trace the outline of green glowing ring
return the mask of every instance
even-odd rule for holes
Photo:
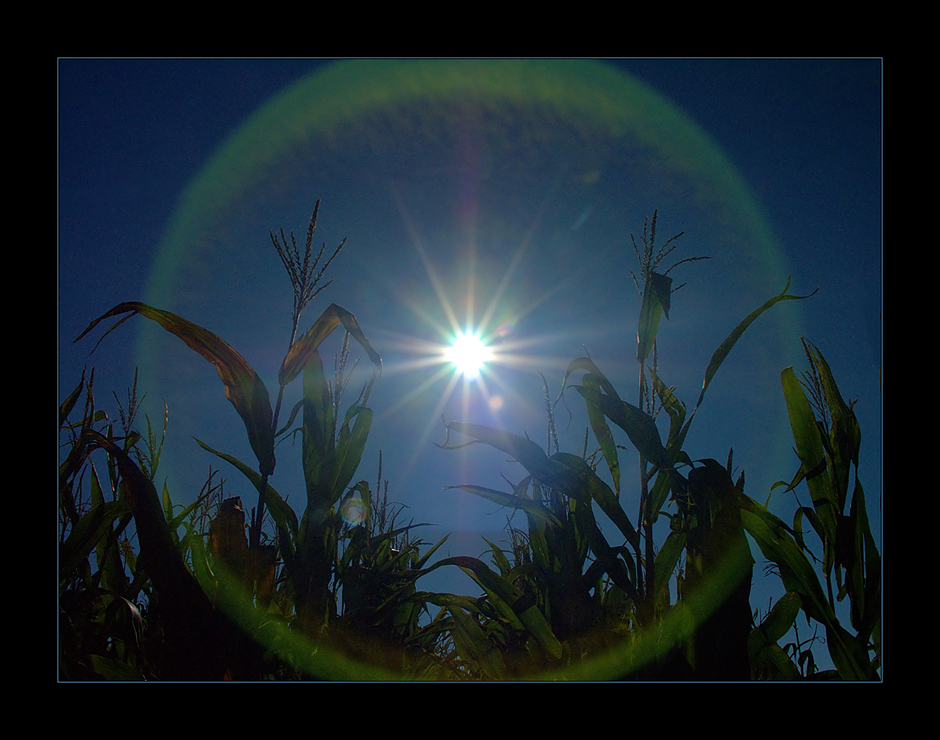
[[[369,138],[370,121],[385,120],[389,110],[423,110],[469,97],[491,105],[550,112],[576,135],[582,126],[595,132],[600,127],[613,142],[623,142],[658,156],[658,165],[691,186],[697,203],[705,208],[742,243],[748,243],[770,275],[785,276],[785,264],[759,204],[732,163],[686,114],[643,84],[604,63],[584,60],[353,60],[330,64],[277,94],[236,130],[184,191],[163,239],[148,287],[147,302],[159,306],[173,306],[175,283],[180,270],[238,207],[263,191],[275,199],[285,186],[283,176],[290,163],[312,140],[337,152],[356,135],[360,147],[380,152],[384,142]],[[306,654],[305,668],[328,678],[395,678],[384,670],[351,661],[329,647],[298,644],[292,652]],[[608,678],[623,674],[625,664],[637,665],[656,655],[649,645],[638,650],[614,651],[590,660],[568,674],[547,674],[538,678]],[[661,625],[661,634],[688,635],[688,616],[676,612],[673,619]],[[402,134],[419,140],[426,132],[419,120],[398,119]],[[137,349],[144,365],[154,361],[147,341],[142,338]],[[277,641],[298,639],[286,629],[277,634]]]

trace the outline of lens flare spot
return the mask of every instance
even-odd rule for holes
[[[364,523],[366,519],[366,507],[361,497],[355,496],[348,498],[342,503],[340,513],[342,518],[346,524],[353,526]]]

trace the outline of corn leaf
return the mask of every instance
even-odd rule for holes
[[[707,389],[721,365],[730,353],[736,343],[753,322],[757,320],[762,314],[781,301],[790,300],[801,300],[809,296],[788,295],[789,279],[782,292],[769,300],[750,314],[739,324],[734,329],[714,353],[706,370],[702,388],[696,407],[700,406]]]
[[[664,275],[651,271],[646,282],[638,323],[638,333],[637,360],[642,363],[646,361],[654,346],[660,321],[664,314],[667,319],[670,306],[672,279]]]
[[[315,349],[308,357],[303,375],[303,453],[302,461],[307,493],[308,510],[312,506],[318,509],[327,508],[335,503],[334,492],[331,484],[335,467],[335,434],[333,398],[326,380],[319,354]]]
[[[283,362],[279,374],[279,384],[284,386],[292,382],[305,367],[313,354],[324,340],[340,325],[365,349],[369,357],[377,367],[381,367],[381,357],[368,342],[360,328],[353,314],[332,303],[321,315],[307,333],[293,344]]]
[[[817,348],[804,340],[804,345],[817,372],[821,383],[826,405],[829,409],[831,420],[829,448],[832,459],[831,474],[834,491],[840,513],[844,508],[848,491],[850,466],[854,464],[857,469],[861,442],[860,427],[851,405],[846,404],[841,395],[829,366]]]
[[[568,453],[560,452],[552,456],[551,462],[557,466],[553,485],[567,493],[567,489],[578,492],[571,497],[581,500],[594,501],[618,528],[627,541],[634,545],[638,544],[638,534],[629,518],[620,505],[613,491],[596,473],[582,457]]]
[[[297,539],[299,526],[296,514],[293,509],[268,482],[265,492],[265,504],[279,531],[287,535],[280,538],[279,544],[285,552],[285,556],[289,557],[293,551],[293,544]],[[262,476],[248,465],[229,455],[216,450],[196,438],[197,443],[204,449],[230,464],[241,472],[259,491],[262,484]]]
[[[619,396],[611,383],[590,358],[586,357],[580,357],[570,362],[567,368],[562,384],[562,389],[564,390],[569,379],[572,374],[578,371],[584,371],[595,379],[603,392],[618,400]]]
[[[505,677],[505,666],[501,652],[488,640],[479,624],[458,605],[453,605],[448,608],[453,620],[454,626],[452,634],[458,653],[482,668],[485,677],[491,679],[501,679]]]
[[[767,639],[773,642],[777,642],[782,639],[792,627],[800,611],[800,600],[799,595],[793,592],[787,592],[777,602],[771,611],[761,624],[760,627]]]
[[[629,403],[605,394],[596,394],[584,386],[576,387],[587,403],[596,404],[603,414],[618,426],[625,431],[632,444],[643,457],[658,468],[663,469],[670,468],[672,463],[662,443],[659,431],[652,417],[637,407]]]
[[[476,485],[463,484],[452,486],[447,486],[446,489],[459,489],[506,507],[521,510],[530,517],[547,522],[555,526],[560,526],[560,522],[550,510],[540,503],[529,498],[511,493],[506,493],[498,490]]]
[[[736,326],[713,354],[705,373],[702,387],[697,402],[678,436],[673,439],[670,433],[670,449],[680,449],[684,441],[696,412],[703,402],[706,391],[719,369],[737,342],[753,322],[757,320],[763,313],[781,301],[790,300],[801,300],[813,294],[805,296],[791,295],[787,293],[789,286],[789,279],[782,292],[770,299],[750,314]]]
[[[503,430],[462,422],[454,422],[447,423],[447,429],[476,438],[470,444],[481,442],[488,445],[509,455],[520,464],[535,478],[548,484],[552,472],[547,456],[540,446],[528,438],[512,434]],[[454,447],[445,443],[442,447],[449,449]]]
[[[667,606],[669,598],[669,583],[678,562],[679,557],[686,543],[687,535],[683,532],[672,531],[666,538],[656,555],[654,575],[654,600],[657,605]]]
[[[108,330],[102,338],[135,314],[139,314],[158,323],[167,331],[175,335],[205,359],[214,365],[224,385],[226,397],[233,405],[245,424],[251,446],[258,460],[261,472],[267,475],[273,473],[275,467],[274,438],[272,419],[273,414],[267,389],[255,371],[241,355],[215,334],[175,314],[155,308],[141,302],[125,302],[116,306],[91,323],[75,341],[79,341],[104,319],[123,314],[128,314]]]
[[[200,619],[208,618],[209,606],[205,595],[185,566],[169,529],[158,494],[152,483],[141,471],[127,453],[112,441],[94,430],[86,430],[82,435],[115,458],[124,482],[123,490],[126,495],[126,504],[134,516],[140,546],[141,558],[145,560],[153,582],[163,598],[174,601],[174,606]]]
[[[332,486],[334,491],[342,491],[347,487],[358,469],[367,443],[373,419],[373,410],[357,404],[348,411],[336,443],[335,458]],[[351,427],[349,421],[353,422]]]
[[[72,528],[68,537],[60,546],[59,553],[60,576],[64,578],[88,558],[98,544],[113,534],[112,524],[129,512],[127,504],[122,500],[100,503],[83,515]]]
[[[790,631],[800,611],[801,601],[799,594],[789,591],[779,599],[762,623],[753,629],[748,638],[748,651],[752,670],[758,678],[767,678],[783,680],[797,680],[801,678],[798,668],[777,643]]]
[[[826,452],[819,428],[810,403],[792,368],[786,368],[781,374],[781,381],[797,454],[801,463],[801,470],[805,475],[805,481],[810,492],[824,542],[835,542],[836,536],[837,516],[841,511],[832,488],[826,462]]]
[[[523,593],[507,579],[491,570],[484,562],[476,558],[460,556],[440,560],[437,565],[452,564],[458,566],[483,588],[496,608],[517,629],[526,629],[554,658],[560,658],[562,654],[562,646],[552,631],[544,616],[534,604],[529,604]]]
[[[589,422],[603,454],[612,478],[617,496],[619,497],[620,489],[620,473],[619,458],[612,433],[606,422],[605,417],[596,403],[586,403]],[[595,399],[600,393],[600,387],[597,377],[587,372],[582,381],[587,392]]]
[[[738,494],[737,499],[741,507],[742,522],[746,530],[754,539],[766,558],[777,565],[785,588],[799,595],[802,607],[808,617],[821,623],[825,627],[830,656],[841,677],[848,680],[867,680],[873,676],[866,649],[842,627],[827,599],[813,567],[784,524],[762,506],[743,494]]]
[[[62,403],[59,408],[59,424],[60,428],[64,424],[71,412],[77,400],[84,388],[85,384],[85,373],[83,369],[80,381],[76,387]]]
[[[670,418],[670,427],[666,445],[666,449],[669,456],[674,462],[683,454],[681,450],[681,430],[686,417],[687,410],[685,405],[652,369],[648,369],[653,387],[663,406]]]

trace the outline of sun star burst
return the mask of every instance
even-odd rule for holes
[[[492,357],[492,351],[480,336],[472,332],[462,332],[457,334],[452,343],[445,353],[446,359],[453,364],[457,371],[465,377],[469,379],[477,377],[485,365]]]

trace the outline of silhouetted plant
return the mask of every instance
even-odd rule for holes
[[[851,403],[846,403],[821,352],[808,341],[802,340],[809,365],[800,382],[792,368],[783,369],[781,380],[800,467],[790,482],[776,483],[790,493],[805,485],[810,495],[810,504],[799,504],[791,528],[755,501],[744,499],[742,509],[745,526],[769,561],[774,563],[787,590],[764,622],[751,635],[750,651],[752,664],[759,675],[775,678],[794,678],[802,674],[817,678],[876,679],[881,665],[881,557],[869,525],[863,488],[858,475],[861,431]],[[827,649],[835,669],[829,673],[817,674],[811,650],[794,644],[789,654],[776,643],[795,625],[801,610],[808,624],[817,624],[825,630]],[[822,551],[820,558],[807,545],[803,522],[808,521]],[[847,629],[836,614],[839,602],[847,600],[851,630]],[[822,583],[813,564],[821,563]]]
[[[382,363],[351,314],[333,303],[298,340],[302,312],[327,284],[321,278],[346,241],[320,266],[326,246],[312,255],[319,200],[309,224],[303,256],[293,235],[270,234],[293,289],[292,329],[274,409],[261,378],[237,352],[215,334],[174,314],[137,302],[121,303],[90,324],[79,339],[108,317],[121,317],[108,333],[136,313],[155,321],[215,366],[229,399],[244,422],[257,466],[196,442],[246,476],[259,495],[250,523],[240,497],[226,497],[213,472],[192,505],[180,507],[154,485],[168,422],[165,406],[162,433],[146,418],[146,433],[139,432],[137,377],[114,422],[94,404],[94,374],[82,379],[59,409],[65,449],[59,471],[60,675],[66,679],[419,678],[429,680],[488,680],[521,677],[664,679],[877,679],[881,661],[880,554],[870,530],[859,472],[860,427],[817,347],[803,340],[809,367],[800,380],[790,367],[780,375],[800,468],[789,482],[775,485],[795,495],[804,484],[810,495],[789,526],[744,493],[744,474],[732,479],[732,461],[694,460],[684,448],[690,425],[713,379],[740,337],[762,314],[781,301],[803,298],[783,291],[745,317],[713,354],[691,412],[659,373],[656,339],[662,316],[669,317],[674,286],[668,272],[692,257],[659,271],[681,234],[656,247],[656,213],[644,224],[639,259],[638,403],[625,401],[589,356],[571,361],[554,404],[544,381],[548,424],[545,449],[524,435],[457,421],[446,423],[445,449],[485,443],[520,462],[527,474],[508,492],[467,484],[456,487],[525,514],[525,531],[509,526],[509,550],[487,540],[489,560],[462,555],[429,562],[445,540],[430,548],[411,534],[420,524],[400,522],[401,507],[390,502],[381,467],[374,486],[356,476],[373,420],[369,399]],[[299,436],[306,502],[300,518],[268,481],[276,466],[275,443],[289,436]],[[559,449],[553,410],[568,389],[581,396],[597,448],[573,454]],[[749,535],[784,583],[785,593],[755,627],[749,601],[753,564]],[[418,579],[437,569],[457,566],[483,591],[480,597],[419,591]],[[616,435],[624,434],[640,460],[635,521],[627,511]],[[345,412],[343,399],[358,363],[348,366],[350,337],[360,344],[376,367]],[[346,332],[329,380],[318,347],[340,325]],[[277,425],[285,387],[302,374],[302,395],[282,429]],[[814,648],[821,629],[834,670],[820,672]],[[272,539],[261,534],[266,511],[276,530]],[[662,542],[654,542],[654,524],[669,522]],[[69,420],[84,398],[81,419]],[[800,639],[804,622],[814,637]],[[849,629],[837,612],[848,612]],[[596,656],[616,656],[598,665]]]
[[[793,626],[794,606],[826,627],[842,678],[871,677],[865,651],[881,615],[870,593],[876,580],[877,552],[867,532],[860,495],[856,498],[853,526],[842,525],[858,542],[852,561],[856,600],[864,599],[870,613],[857,608],[860,633],[848,643],[834,615],[831,598],[819,607],[796,537],[784,545],[789,530],[743,493],[744,477],[733,480],[730,453],[727,466],[710,459],[694,461],[683,447],[689,428],[711,382],[740,337],[756,319],[779,302],[802,298],[784,290],[748,315],[713,353],[696,403],[690,412],[660,375],[654,357],[660,318],[669,316],[673,280],[656,268],[675,249],[677,235],[655,250],[656,213],[644,227],[642,251],[635,245],[640,264],[642,302],[638,322],[639,393],[637,406],[623,399],[589,356],[571,361],[561,386],[579,392],[613,487],[597,474],[595,457],[542,449],[530,439],[501,430],[460,422],[447,423],[446,449],[482,442],[507,454],[522,465],[529,474],[508,493],[467,484],[456,487],[523,512],[528,519],[527,555],[511,562],[490,542],[497,573],[479,559],[450,558],[480,584],[490,608],[451,606],[456,623],[471,620],[479,628],[461,627],[464,643],[474,640],[472,654],[487,657],[484,672],[510,671],[504,662],[495,663],[487,648],[510,642],[505,637],[493,638],[493,620],[517,632],[533,661],[516,669],[572,676],[588,650],[620,646],[622,661],[609,677],[704,679],[792,678],[794,671],[782,666],[775,642]],[[780,572],[791,593],[780,601],[765,622],[753,630],[749,598],[753,561],[745,532],[753,537]],[[609,423],[624,432],[640,458],[638,527],[634,526],[621,501],[619,450]],[[830,515],[811,519],[822,528],[826,563],[834,563],[835,524]],[[839,407],[839,440],[853,439],[844,404],[827,399],[827,408]],[[828,477],[842,482],[847,459],[857,460],[857,450],[830,453],[839,470]],[[817,489],[822,449],[837,449],[831,444],[814,447],[812,477],[801,467],[802,475]],[[656,546],[652,527],[663,514],[671,523],[664,541]],[[814,425],[802,415],[794,431],[799,450]],[[595,517],[603,511],[621,539],[611,543]],[[785,379],[785,391],[792,418],[798,401]],[[655,419],[662,409],[669,419],[664,439]],[[816,383],[837,400],[834,381]],[[831,568],[844,594],[850,593],[838,570]],[[454,443],[451,434],[470,436],[471,442]],[[863,554],[868,571],[859,571]],[[819,372],[821,355],[811,366]],[[581,384],[568,384],[578,374]],[[848,555],[839,564],[848,569]]]
[[[201,596],[190,595],[195,603],[209,591],[239,622],[243,631],[255,634],[270,628],[261,613],[276,599],[272,589],[277,557],[273,546],[262,543],[260,531],[266,506],[274,523],[282,571],[280,591],[289,598],[277,602],[291,613],[280,615],[301,633],[319,639],[337,615],[335,594],[341,587],[340,539],[349,539],[344,555],[350,560],[361,538],[354,532],[344,531],[339,511],[352,490],[369,500],[372,495],[365,482],[353,483],[373,420],[368,398],[382,361],[366,339],[352,314],[333,303],[301,338],[295,339],[302,311],[324,286],[320,278],[345,241],[318,270],[321,253],[312,259],[312,240],[319,208],[318,202],[308,228],[305,254],[301,256],[295,240],[271,234],[275,248],[290,277],[294,295],[291,340],[278,376],[279,394],[273,411],[263,380],[237,352],[215,334],[172,313],[137,302],[122,303],[92,322],[78,338],[84,337],[102,321],[113,316],[123,316],[108,332],[137,313],[160,324],[216,367],[228,398],[243,420],[258,465],[256,469],[199,441],[201,446],[234,466],[252,482],[259,496],[246,544],[242,528],[245,512],[237,500],[224,501],[209,528],[208,547],[198,536],[187,540],[193,571],[180,572],[173,563],[184,564],[178,551],[168,561],[180,594],[194,587]],[[301,520],[267,480],[275,468],[275,439],[286,432],[299,413],[306,503]],[[348,380],[346,364],[349,336],[357,340],[376,367],[355,403],[343,414],[339,401]],[[341,325],[347,333],[334,382],[327,381],[318,350],[323,340]],[[284,429],[278,430],[278,415],[285,387],[303,373],[303,396]],[[134,513],[149,519],[137,522],[138,530],[148,527],[161,535],[160,546],[176,543],[164,513],[147,508]],[[404,560],[418,573],[422,559],[413,560],[419,543],[407,543]],[[129,460],[118,460],[129,473],[143,475]],[[107,454],[116,455],[113,445],[106,444]]]
[[[123,436],[115,434],[114,423],[94,405],[94,370],[85,384],[85,375],[60,408],[60,433],[66,434],[66,453],[59,469],[60,546],[59,551],[60,676],[67,679],[107,679],[130,680],[171,676],[179,678],[210,678],[223,676],[227,648],[220,639],[224,628],[184,563],[176,530],[208,493],[204,492],[192,506],[177,515],[165,487],[161,499],[154,486],[157,456],[153,439],[145,451],[140,451],[141,435],[133,428],[137,409],[136,382],[126,409],[120,411]],[[80,421],[69,420],[83,394],[86,400]],[[101,474],[93,456],[101,450],[107,475]],[[137,549],[131,543],[131,536],[137,540]]]

